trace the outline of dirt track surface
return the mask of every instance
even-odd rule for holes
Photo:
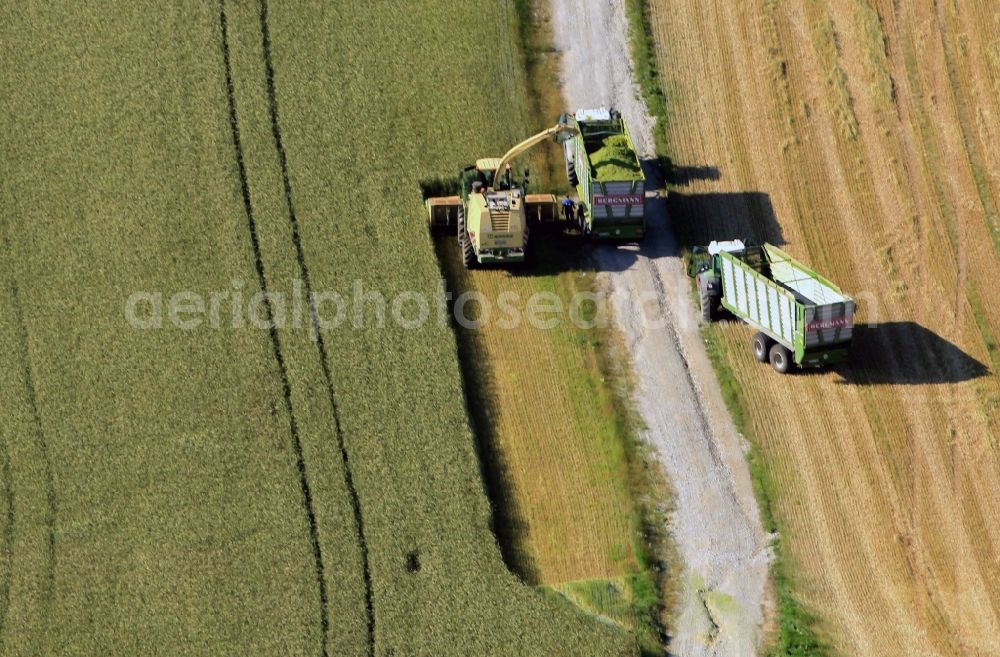
[[[601,275],[610,292],[615,320],[628,345],[636,375],[638,409],[647,427],[646,438],[655,448],[676,496],[670,529],[683,563],[673,573],[682,580],[678,608],[674,610],[670,653],[682,656],[720,655],[746,657],[757,654],[770,557],[768,539],[761,526],[741,442],[724,405],[702,339],[663,200],[653,201],[649,233],[642,246],[602,247],[596,250]],[[555,37],[563,59],[563,94],[570,108],[612,106],[623,112],[643,157],[652,155],[652,122],[638,96],[630,68],[625,12],[619,1],[553,0]]]

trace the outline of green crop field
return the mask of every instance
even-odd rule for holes
[[[0,654],[129,655],[632,655],[636,648],[628,636],[522,584],[503,567],[495,540],[462,397],[454,334],[436,321],[411,330],[366,313],[363,327],[346,324],[312,334],[309,307],[304,327],[235,327],[239,303],[264,290],[272,295],[255,309],[277,322],[288,309],[275,298],[298,290],[349,292],[357,282],[390,298],[404,290],[430,295],[438,288],[439,269],[422,220],[418,179],[452,174],[454,167],[524,136],[527,113],[514,10],[501,2],[478,3],[473,13],[446,1],[332,4],[317,1],[267,6],[255,2],[130,4],[7,3],[0,11],[0,156],[0,398],[5,408],[0,441]],[[220,329],[192,320],[138,328],[126,321],[127,300],[135,293],[222,295]]]

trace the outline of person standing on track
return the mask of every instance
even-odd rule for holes
[[[565,221],[572,223],[575,218],[575,203],[567,193],[562,203],[562,205]]]

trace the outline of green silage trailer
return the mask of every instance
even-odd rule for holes
[[[576,191],[576,219],[583,234],[605,239],[631,241],[641,240],[645,234],[646,220],[645,177],[631,136],[621,115],[611,109],[580,109],[569,117],[569,123],[579,131],[563,145],[568,182]]]
[[[855,302],[832,283],[774,245],[748,246],[738,239],[694,248],[688,273],[697,279],[703,321],[713,321],[720,306],[756,329],[752,342],[754,357],[761,362],[770,362],[776,371],[786,373],[793,364],[804,367],[815,367],[840,362],[848,357],[853,331]]]

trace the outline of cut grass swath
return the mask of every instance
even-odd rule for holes
[[[456,298],[477,293],[487,300],[504,299],[503,305],[468,304],[462,309],[474,323],[490,317],[479,329],[456,328],[468,402],[493,507],[493,522],[508,566],[528,583],[556,589],[586,611],[605,616],[636,634],[644,651],[659,652],[662,600],[657,583],[663,563],[665,519],[656,510],[665,497],[665,488],[635,434],[635,422],[628,404],[628,365],[613,344],[614,335],[610,328],[577,326],[569,316],[577,295],[593,295],[593,300],[575,308],[577,320],[607,320],[606,300],[597,292],[587,244],[574,235],[541,229],[534,231],[531,263],[511,272],[501,268],[468,271],[462,266],[453,236],[435,242],[450,293]],[[554,326],[543,327],[528,320],[530,298],[562,306],[562,314],[541,313],[543,323],[558,318]],[[575,593],[606,585],[614,594],[585,599]]]

